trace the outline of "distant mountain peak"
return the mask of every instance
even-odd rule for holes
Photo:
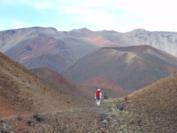
[[[149,45],[145,45],[147,44],[143,45],[132,46],[120,47],[105,47],[101,49],[111,49],[125,51],[138,51],[142,52],[150,49],[153,50],[157,50],[155,48]]]
[[[148,30],[141,28],[137,28],[139,29],[135,29],[129,32],[148,32]]]
[[[23,28],[27,30],[28,30],[28,29],[34,32],[38,32],[50,34],[52,33],[53,34],[57,34],[58,32],[59,31],[55,28],[51,27],[32,27],[30,28]]]
[[[113,30],[101,30],[101,32],[105,32],[112,33],[119,33],[117,31]]]
[[[176,57],[169,54],[164,51],[161,51],[161,50],[148,45],[139,45],[135,46],[121,47],[114,47],[111,49],[123,52],[128,53],[130,52],[135,54],[139,56],[141,56],[145,54],[152,55],[159,57],[167,57],[172,59],[173,58],[175,62],[177,61]]]
[[[121,87],[130,90],[134,90],[142,87],[145,85],[152,83],[153,81],[171,74],[172,71],[177,69],[177,59],[164,52],[150,46],[145,45],[144,46],[140,46],[118,47],[103,48],[88,55],[81,59],[68,69],[64,74],[68,79],[71,79],[77,83],[81,83],[85,81],[83,80],[88,80],[93,78],[97,76],[103,76],[114,81],[115,83],[120,84]],[[83,76],[78,76],[78,75],[82,75]],[[143,75],[145,75],[145,79],[144,77]]]
[[[71,32],[93,32],[93,31],[89,29],[84,27],[85,28],[75,29],[71,30]]]
[[[14,31],[21,30],[36,30],[34,31],[41,30],[52,30],[56,32],[58,32],[58,30],[56,28],[52,27],[44,27],[37,26],[33,27],[26,27],[22,28],[12,29],[4,30],[4,32]]]

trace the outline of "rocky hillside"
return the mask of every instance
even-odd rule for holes
[[[57,90],[51,87],[47,84],[45,83],[23,67],[14,62],[13,62],[8,58],[2,54],[0,54],[0,115],[1,117],[14,115],[19,114],[26,114],[34,112],[45,112],[61,110],[70,108],[81,104],[83,103],[72,96],[73,95],[63,93],[62,90],[63,89]]]
[[[129,32],[123,33],[122,33],[115,31],[106,31],[108,30],[100,31],[92,31],[88,29],[84,28],[83,29],[73,30],[67,33],[68,34],[73,36],[84,40],[95,45],[103,47],[120,46],[128,46],[145,45],[143,44],[149,45],[156,48],[171,54],[175,56],[177,56],[177,44],[177,34],[176,32],[172,32],[154,31],[150,31],[142,29],[136,29]]]
[[[89,53],[97,49],[97,47],[92,45],[89,43],[81,39],[75,38],[71,37],[73,36],[66,35],[62,32],[60,32],[53,28],[48,28],[34,27],[32,28],[25,28],[14,30],[9,30],[1,32],[0,33],[0,44],[1,50],[14,60],[25,66],[30,69],[45,67],[47,67],[53,70],[60,72],[64,70],[69,66],[76,62],[75,61]]]
[[[39,69],[35,69],[31,70],[34,74],[35,75],[48,85],[53,88],[73,98],[73,100],[76,99],[81,101],[86,104],[93,102],[93,97],[95,90],[89,88],[91,87],[86,87],[84,88],[80,86],[76,86],[76,85],[68,81],[60,74],[55,71],[51,70],[47,68],[37,68]]]
[[[159,131],[168,132],[173,132],[177,131],[177,122],[176,124],[177,118],[177,103],[176,105],[177,99],[177,75],[176,75],[166,78],[159,80],[161,81],[156,82],[153,84],[144,88],[144,89],[138,91],[132,94],[127,97],[127,109],[140,114],[146,118],[145,120],[152,120],[151,123],[148,123],[149,128],[151,126],[154,128],[148,130],[153,130],[157,132]]]
[[[72,30],[73,31],[59,31],[54,28],[34,27],[29,28],[25,28],[17,29],[2,31],[0,33],[0,50],[5,53],[13,59],[31,69],[36,68],[47,67],[58,72],[62,72],[72,65],[79,59],[96,50],[102,47],[129,46],[142,45],[146,44],[171,54],[177,57],[177,40],[177,33],[173,32],[153,32],[141,29],[134,30],[126,33],[122,33],[114,31],[93,31],[85,28]]]
[[[143,46],[118,47],[113,47],[103,48],[81,59],[67,70],[64,74],[67,78],[76,82],[77,83],[81,84],[86,81],[94,79],[99,76],[111,81],[112,81],[117,84],[122,88],[129,90],[135,90],[143,87],[153,82],[154,81],[166,76],[167,76],[177,70],[177,58],[170,55],[166,53],[154,48],[150,46],[145,45]]]
[[[44,133],[49,133],[60,132],[71,133],[69,132],[78,133],[88,132],[107,133],[144,133],[175,133],[177,130],[177,125],[176,121],[177,109],[177,75],[174,75],[167,78],[162,79],[156,82],[151,85],[144,88],[125,97],[117,99],[110,99],[103,102],[100,107],[96,108],[91,107],[87,108],[78,108],[73,110],[55,113],[39,114],[35,114],[28,116],[23,116],[1,120],[0,125],[1,130],[10,132],[11,131],[21,133],[27,132]]]

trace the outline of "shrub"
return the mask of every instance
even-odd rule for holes
[[[41,122],[45,120],[44,119],[41,113],[35,113],[33,116],[33,117],[37,122]]]
[[[19,121],[22,121],[24,119],[19,115],[15,118]]]
[[[28,121],[27,119],[27,124],[28,126],[32,126],[34,123],[34,121],[30,119]]]

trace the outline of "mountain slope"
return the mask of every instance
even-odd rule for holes
[[[130,110],[143,116],[144,116],[144,120],[145,119],[151,120],[148,124],[149,127],[153,127],[153,129],[149,129],[149,130],[153,130],[156,132],[173,132],[177,131],[177,122],[176,124],[177,118],[177,103],[176,105],[177,99],[177,75],[174,75],[156,82],[149,86],[145,87],[145,88],[131,94],[127,97],[127,106],[128,110]]]
[[[125,43],[131,44],[132,45],[147,44],[154,47],[166,52],[175,56],[177,56],[177,51],[176,53],[177,44],[176,46],[177,40],[177,33],[175,32],[162,32],[158,31],[152,32],[142,29],[137,29],[130,32],[126,33],[125,34]]]
[[[51,69],[60,73],[64,71],[69,67],[74,64],[77,60],[98,49],[104,47],[121,47],[143,45],[145,44],[167,52],[177,57],[177,40],[177,32],[153,32],[141,29],[137,29],[126,33],[122,33],[114,31],[93,31],[85,28],[68,31],[57,31],[55,28],[33,27],[30,28],[24,28],[11,30],[1,31],[0,34],[0,50],[5,53],[14,60],[26,66],[27,68],[32,69],[36,68],[47,67]]]
[[[110,99],[103,102],[99,108],[95,108],[91,107],[87,108],[78,108],[73,110],[61,112],[44,114],[40,114],[40,118],[42,118],[42,121],[40,121],[33,116],[22,116],[20,121],[16,118],[2,120],[0,124],[0,129],[4,131],[12,131],[22,133],[27,132],[44,133],[63,132],[69,133],[72,132],[76,133],[91,132],[96,132],[100,133],[103,132],[108,133],[112,132],[129,133],[175,133],[177,130],[177,125],[176,121],[177,109],[177,74],[169,77],[162,79],[152,84],[125,97],[117,99]],[[27,121],[31,120],[30,123]]]
[[[0,47],[1,51],[5,52],[6,51],[11,48],[28,39],[32,39],[39,35],[40,34],[46,35],[47,36],[51,36],[55,38],[59,35],[61,34],[54,28],[50,28],[50,27],[48,28],[34,27],[32,28],[26,28],[16,29],[1,31],[0,34]]]
[[[72,95],[62,93],[62,92],[49,87],[48,85],[43,83],[40,79],[35,76],[30,72],[21,66],[12,61],[8,58],[2,54],[0,52],[0,115],[1,117],[6,116],[29,113],[34,112],[44,112],[60,110],[61,110],[75,106],[83,103],[78,100],[75,100],[78,98],[73,98]]]
[[[72,80],[76,82],[77,83],[82,83],[88,80],[94,79],[96,77],[100,76],[112,81],[116,83],[121,87],[125,89],[132,90],[138,89],[144,87],[144,86],[149,84],[156,80],[169,75],[169,74],[174,72],[177,68],[177,59],[174,57],[166,53],[149,46],[145,45],[146,46],[119,47],[103,48],[81,59],[75,64],[68,69],[65,73],[63,73],[67,78]]]
[[[47,28],[37,27],[33,27],[31,28],[27,28],[15,30],[12,30],[1,32],[0,36],[3,38],[1,40],[5,40],[0,43],[1,47],[1,50],[14,60],[24,65],[28,68],[31,69],[36,68],[47,67],[53,70],[60,72],[64,70],[69,66],[76,62],[75,61],[98,48],[80,39],[74,38],[56,30],[57,29]],[[9,33],[13,33],[12,35]]]
[[[64,79],[62,75],[61,75],[55,71],[51,70],[47,68],[40,68],[36,69],[33,69],[32,72],[36,75],[43,81],[51,87],[73,98],[74,101],[74,99],[78,100],[83,101],[81,102],[87,104],[93,100],[93,96],[94,92],[88,90],[89,93],[86,93],[88,92],[84,90],[87,88],[83,89],[82,87],[79,87],[71,83],[65,79]]]
[[[95,32],[85,28],[82,29],[74,30],[68,33],[70,35],[75,36],[73,37],[78,37],[88,42],[98,46],[104,47],[119,46],[119,47],[130,46],[144,45],[145,44],[156,48],[171,54],[175,56],[177,56],[177,32],[173,32],[157,31],[150,31],[142,29],[136,29],[129,32],[123,33],[122,33],[115,31],[106,31],[108,30],[100,31],[95,31]]]
[[[36,75],[45,81],[49,80],[47,81],[50,82],[54,82],[50,84],[57,84],[58,87],[58,85],[62,86],[71,87],[71,88],[74,86],[65,79],[58,73],[55,71],[51,70],[47,68],[40,68],[36,69],[32,69],[31,71]]]
[[[92,94],[94,94],[96,89],[98,88],[102,88],[101,89],[105,98],[121,97],[126,95],[130,92],[129,91],[124,89],[114,82],[112,80],[104,78],[104,77],[99,76],[94,78],[93,78],[89,80],[84,81],[81,85],[84,87],[84,86],[87,87],[87,92],[89,89],[91,93],[92,91]]]

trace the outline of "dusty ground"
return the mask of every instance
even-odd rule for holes
[[[84,108],[80,108],[71,110],[67,110],[63,112],[50,113],[46,114],[34,114],[30,116],[18,116],[13,118],[1,120],[0,124],[1,130],[6,132],[13,133],[118,133],[142,133],[142,124],[140,120],[138,120],[138,116],[132,114],[127,111],[123,110],[118,110],[115,105],[114,102],[107,101],[107,103],[105,103],[100,107]]]
[[[42,114],[38,113],[33,113],[32,115],[24,116],[16,116],[9,118],[5,118],[0,121],[0,129],[1,133],[176,133],[176,127],[174,122],[172,125],[166,125],[162,124],[159,128],[159,123],[156,123],[158,119],[150,117],[147,113],[143,112],[141,113],[137,110],[131,110],[134,108],[130,108],[127,97],[123,98],[106,100],[100,107],[90,107],[77,108],[58,112],[54,112]],[[154,111],[150,113],[152,114],[157,113],[156,115],[163,115]],[[163,120],[160,122],[163,122],[164,118],[158,118]]]
[[[0,127],[0,133],[176,133],[177,131],[177,75],[166,78],[159,81],[141,90],[131,94],[124,98],[114,99],[110,99],[104,102],[100,107],[92,106],[78,106],[78,103],[82,103],[82,101],[73,101],[72,97],[69,97],[63,93],[51,89],[46,86],[35,76],[25,69],[12,62],[7,58],[0,54]],[[44,113],[37,113],[42,112]]]

